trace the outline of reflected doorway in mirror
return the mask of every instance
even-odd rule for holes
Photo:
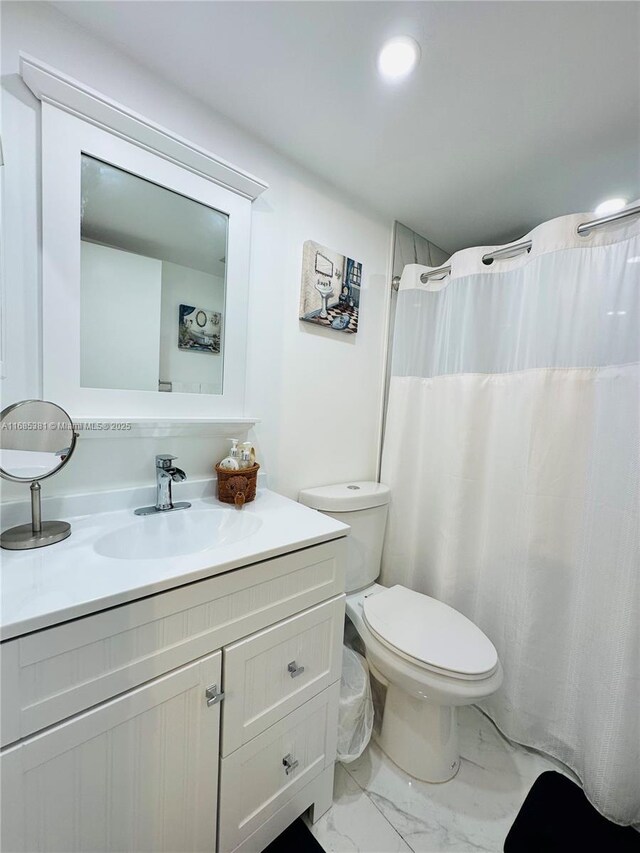
[[[189,305],[179,304],[178,348],[182,350],[220,354],[221,350],[221,332],[222,316],[220,312]]]

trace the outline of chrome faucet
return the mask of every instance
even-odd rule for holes
[[[136,509],[134,514],[145,515],[188,508],[192,505],[188,502],[172,502],[172,482],[182,482],[188,478],[183,470],[171,464],[177,457],[163,454],[155,456],[156,474],[156,506],[149,506]]]

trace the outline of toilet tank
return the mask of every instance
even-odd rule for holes
[[[353,482],[302,490],[299,495],[300,502],[350,526],[351,531],[347,539],[346,591],[350,593],[364,588],[372,584],[379,575],[390,493],[389,487],[379,483],[364,481]]]

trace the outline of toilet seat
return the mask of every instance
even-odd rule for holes
[[[498,657],[494,645],[479,628],[462,614],[442,602],[399,585],[387,589],[383,588],[364,598],[363,607],[364,621],[373,635],[391,651],[420,667],[450,677],[473,680],[489,678],[498,669]]]

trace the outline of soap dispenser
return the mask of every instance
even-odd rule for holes
[[[255,466],[255,451],[250,441],[242,442],[240,454],[240,468],[247,468]]]
[[[230,439],[232,446],[229,455],[222,460],[219,464],[220,468],[228,470],[239,470],[240,466],[240,452],[238,446],[238,439]]]

